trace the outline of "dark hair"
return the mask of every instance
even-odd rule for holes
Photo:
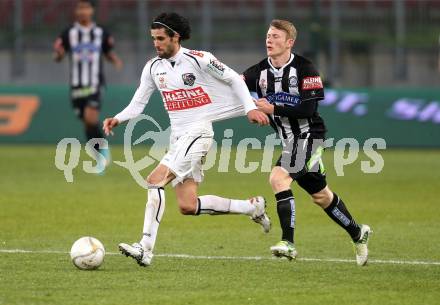
[[[83,3],[88,4],[94,8],[95,6],[95,1],[93,0],[78,0],[77,3],[77,4],[81,4]]]
[[[151,25],[151,29],[155,29],[164,28],[168,36],[173,37],[176,31],[180,36],[179,42],[190,38],[191,29],[188,20],[184,17],[176,13],[162,13],[156,17],[153,21]]]

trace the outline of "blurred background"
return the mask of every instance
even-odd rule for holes
[[[97,0],[95,18],[98,23],[108,28],[115,38],[117,52],[124,62],[124,69],[118,73],[109,65],[105,68],[108,85],[103,112],[113,114],[128,103],[137,84],[143,66],[148,59],[155,56],[149,34],[149,26],[152,18],[164,11],[175,11],[187,17],[192,25],[192,39],[184,44],[188,48],[208,50],[239,73],[265,57],[265,36],[269,22],[275,18],[288,19],[296,25],[298,33],[294,51],[311,59],[319,69],[327,87],[327,98],[322,104],[322,112],[329,117],[331,136],[364,139],[371,137],[383,137],[392,146],[440,146],[439,126],[440,122],[440,72],[439,68],[440,0],[381,0],[347,1],[325,0],[214,0],[210,1],[174,0]],[[69,125],[76,124],[69,108],[68,87],[68,60],[56,65],[52,59],[52,43],[61,31],[72,23],[76,0],[0,0],[0,94],[34,94],[39,100],[39,111],[45,111],[45,105],[51,104],[50,110],[67,116],[59,121],[66,126],[64,130],[53,131],[51,137],[45,134],[28,136],[30,129],[13,137],[2,132],[0,119],[0,142],[39,141],[53,142],[73,130],[79,131]],[[153,110],[163,122],[166,117],[158,102]],[[342,119],[353,128],[347,129],[337,124]]]

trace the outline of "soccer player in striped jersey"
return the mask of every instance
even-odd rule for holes
[[[324,98],[324,91],[320,75],[309,60],[291,51],[297,35],[296,29],[291,22],[284,20],[272,20],[266,38],[267,57],[247,70],[242,74],[249,89],[257,99],[256,104],[258,109],[268,114],[272,126],[282,140],[282,154],[271,172],[270,181],[277,203],[277,210],[282,230],[281,241],[271,248],[272,254],[278,257],[296,258],[297,252],[294,243],[295,215],[295,200],[291,188],[293,180],[311,195],[313,202],[320,206],[331,219],[348,232],[355,246],[357,265],[365,265],[368,258],[368,251],[367,244],[371,231],[368,225],[358,224],[351,215],[341,198],[331,191],[327,183],[323,163],[321,158],[326,130],[323,119],[318,112],[318,102]]]
[[[119,70],[122,68],[122,62],[113,50],[114,44],[114,39],[107,30],[93,22],[94,7],[92,1],[88,0],[80,0],[76,2],[75,15],[76,21],[61,33],[54,43],[54,61],[59,62],[69,53],[70,73],[70,92],[72,105],[77,116],[83,121],[87,140],[103,137],[99,122],[99,113],[101,105],[101,89],[104,84],[103,63],[103,56]],[[102,149],[101,153],[108,158],[108,149]],[[103,170],[102,164],[100,169]]]

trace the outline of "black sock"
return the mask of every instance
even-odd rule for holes
[[[87,140],[89,140],[93,138],[103,138],[103,134],[98,124],[94,125],[86,125],[86,134]],[[99,151],[99,144],[95,144],[94,146],[95,150]]]
[[[294,241],[295,214],[295,204],[293,195],[291,190],[287,190],[274,194],[277,202],[277,212],[279,217],[280,223],[282,230],[282,240],[288,241],[293,243]]]
[[[326,208],[324,210],[331,219],[348,232],[351,237],[354,241],[358,240],[360,236],[360,227],[355,221],[348,211],[343,201],[333,192],[334,198],[330,205]]]

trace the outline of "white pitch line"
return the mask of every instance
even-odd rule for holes
[[[155,257],[180,258],[187,259],[210,260],[270,260],[283,261],[274,257],[252,256],[200,256],[184,254],[156,254]],[[406,265],[423,265],[440,266],[440,262],[436,261],[425,261],[395,260],[371,259],[367,262],[375,264]],[[9,253],[18,254],[22,253],[29,254],[69,254],[69,252],[56,250],[35,250],[13,249],[0,249],[0,253]],[[313,262],[324,262],[347,263],[354,263],[355,260],[348,259],[326,258],[297,258],[298,261]],[[111,252],[107,252],[106,255],[119,255],[119,253]]]
[[[154,256],[161,257],[179,258],[194,259],[221,260],[271,260],[282,261],[281,259],[273,257],[249,256],[245,257],[225,256],[198,256],[183,254],[158,254]],[[393,260],[389,260],[369,259],[368,263],[386,264],[415,265],[439,265],[440,267],[440,262],[430,261],[415,261]],[[297,258],[296,260],[300,261],[313,262],[325,262],[348,263],[355,263],[355,260],[348,259],[326,258]]]

